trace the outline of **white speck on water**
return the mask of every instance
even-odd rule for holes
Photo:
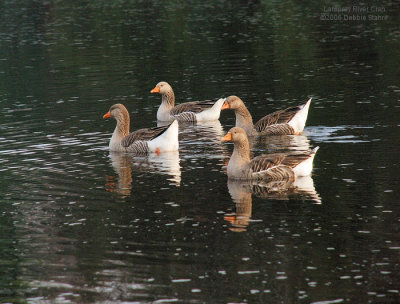
[[[261,273],[260,272],[259,270],[253,270],[255,271],[248,270],[250,271],[240,271],[236,272],[240,275],[253,274]]]
[[[311,304],[331,304],[340,303],[344,302],[344,299],[340,298],[341,299],[327,300],[323,301],[311,302]]]
[[[173,278],[172,283],[182,283],[189,282],[192,280],[190,279],[174,279]]]
[[[165,303],[178,302],[178,299],[177,298],[174,298],[170,299],[160,299],[153,302],[154,303]]]
[[[201,289],[195,288],[191,289],[191,292],[194,293],[200,293],[201,291]]]

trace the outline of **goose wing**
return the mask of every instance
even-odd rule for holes
[[[165,132],[170,126],[171,125],[167,125],[165,126],[150,128],[140,129],[133,132],[128,135],[124,138],[122,139],[121,144],[124,147],[128,147],[134,143],[136,141],[149,141],[159,136]]]
[[[250,163],[250,168],[251,174],[255,179],[274,180],[294,180],[294,173],[291,167],[285,164],[286,155],[278,153],[278,154],[261,155],[253,159]]]
[[[212,107],[215,103],[214,101],[210,100],[206,100],[204,101],[196,101],[183,103],[176,106],[170,111],[171,115],[178,115],[182,113],[187,112],[199,113],[207,109]]]
[[[271,125],[287,123],[301,110],[303,106],[293,106],[295,107],[291,107],[281,110],[277,111],[265,116],[258,121],[254,126],[255,129],[259,132],[261,132]]]
[[[267,126],[262,130],[258,132],[262,135],[292,135],[296,134],[295,130],[287,123],[277,123],[279,124],[275,124],[268,126]]]
[[[280,165],[284,159],[285,158],[284,154],[278,153],[275,154],[261,155],[252,159],[250,162],[250,169],[251,169],[253,173],[260,172],[271,169],[272,168]]]
[[[313,149],[313,150],[305,152],[295,152],[285,155],[285,157],[282,162],[282,165],[289,166],[287,167],[293,168],[310,158],[312,155],[312,154],[316,153],[317,149]]]

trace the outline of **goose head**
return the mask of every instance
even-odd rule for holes
[[[166,82],[162,81],[163,82],[159,82],[150,92],[151,93],[158,93],[162,95],[170,93],[172,91],[172,87]]]
[[[109,111],[103,116],[104,119],[109,118],[113,118],[117,120],[119,122],[124,122],[129,121],[129,114],[125,106],[121,104],[114,104],[114,105],[110,107]]]
[[[228,109],[236,110],[237,109],[244,105],[243,101],[238,97],[236,96],[230,96],[228,97],[227,97],[221,109],[223,110]]]
[[[242,128],[238,127],[232,127],[227,133],[221,140],[224,142],[230,141],[236,143],[244,142],[248,141],[247,135],[245,131]]]

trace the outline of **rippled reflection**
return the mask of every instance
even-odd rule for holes
[[[197,126],[199,131],[203,134],[203,138],[205,138],[209,140],[216,141],[219,143],[221,138],[224,134],[225,132],[221,123],[218,119],[217,121],[211,121],[197,122]]]
[[[321,198],[314,186],[313,178],[310,176],[296,178],[295,182],[289,181],[245,181],[228,179],[227,186],[232,199],[235,204],[236,211],[232,214],[226,214],[224,219],[230,222],[232,226],[231,230],[237,232],[245,231],[251,220],[252,210],[252,195],[265,199],[272,200],[288,200],[294,198],[309,200],[316,204],[321,204]]]
[[[269,149],[274,152],[293,151],[308,151],[312,148],[310,144],[310,141],[304,132],[302,134],[298,135],[273,136],[261,136],[259,139],[259,143]]]
[[[132,156],[128,154],[124,154],[116,152],[110,152],[109,157],[110,157],[113,168],[117,175],[117,177],[111,176],[106,176],[106,182],[105,187],[107,191],[117,193],[123,196],[129,196],[131,192],[132,186]]]
[[[198,122],[194,124],[187,122],[180,122],[180,132],[179,136],[180,146],[180,150],[184,158],[190,158],[194,160],[205,157],[205,159],[218,158],[222,155],[226,155],[228,152],[227,146],[222,143],[221,140],[225,132],[220,121],[210,121],[206,122]]]
[[[167,179],[175,186],[179,186],[181,182],[181,172],[179,152],[177,151],[162,153],[158,155],[153,153],[149,155],[147,159],[150,166],[150,168],[154,168],[158,170],[158,172],[169,175],[171,177]],[[134,163],[135,167],[137,165],[141,166],[143,163],[135,159]]]
[[[106,180],[105,187],[107,191],[117,193],[123,196],[128,196],[131,194],[134,171],[138,171],[152,173],[159,173],[171,176],[168,179],[172,185],[180,186],[181,180],[181,171],[179,153],[178,151],[160,153],[159,155],[152,153],[148,155],[140,156],[126,153],[110,152],[109,157],[110,157],[113,168],[117,175],[117,177],[111,176],[106,176]]]
[[[318,142],[344,143],[358,143],[367,142],[369,141],[362,138],[364,137],[358,133],[357,130],[362,129],[367,129],[374,128],[371,126],[366,127],[358,126],[336,126],[332,127],[324,126],[315,126],[307,128],[307,135],[315,141]]]
[[[207,144],[216,144],[221,147],[225,147],[221,143],[221,138],[225,132],[220,120],[215,121],[190,122],[182,121],[179,122],[179,135],[180,149],[184,148],[185,145],[200,144],[204,145]],[[164,126],[170,124],[166,122],[158,121],[156,126]]]
[[[213,121],[195,122],[197,123],[189,122],[179,122],[180,134],[180,139],[184,141],[189,143],[193,141],[200,142],[210,142],[208,141],[216,142],[220,142],[220,138],[224,135],[224,130],[220,121],[216,120],[217,121]],[[159,121],[158,125],[163,125],[163,123]]]
[[[249,225],[249,220],[251,219],[252,209],[252,193],[251,189],[250,182],[246,182],[228,179],[228,190],[234,203],[235,203],[236,212],[231,214],[226,214],[224,217],[225,220],[230,222],[232,226],[231,230],[233,231],[240,232],[245,231],[247,226]]]

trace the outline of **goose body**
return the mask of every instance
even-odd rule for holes
[[[117,124],[110,141],[109,146],[110,151],[123,152],[146,153],[153,152],[157,153],[171,151],[177,151],[179,147],[178,138],[178,123],[175,119],[170,125],[159,127],[149,128],[137,130],[129,134],[130,124],[130,120],[129,113],[123,104],[115,104],[110,109],[102,118],[108,118],[112,117],[116,119]]]
[[[263,135],[291,135],[298,134],[303,131],[307,118],[310,104],[312,99],[311,98],[304,104],[287,108],[282,110],[277,111],[265,116],[253,125],[252,116],[241,99],[236,96],[229,96],[225,101],[222,107],[222,110],[227,109],[231,109],[235,110],[236,122],[235,126],[243,128],[246,132],[248,136]]]
[[[315,148],[309,152],[278,153],[258,156],[250,160],[250,152],[247,134],[241,127],[233,127],[222,139],[222,141],[233,141],[234,145],[234,149],[227,167],[227,172],[228,178],[234,179],[251,180],[295,180],[297,177],[310,175],[313,167],[313,160],[319,147]]]
[[[171,121],[175,120],[184,121],[210,121],[219,119],[221,108],[225,100],[221,98],[215,102],[210,100],[204,101],[196,101],[183,103],[175,106],[175,96],[172,87],[166,82],[160,82],[149,92],[154,93],[158,93],[162,95],[162,101],[157,113],[157,120],[162,121]]]

